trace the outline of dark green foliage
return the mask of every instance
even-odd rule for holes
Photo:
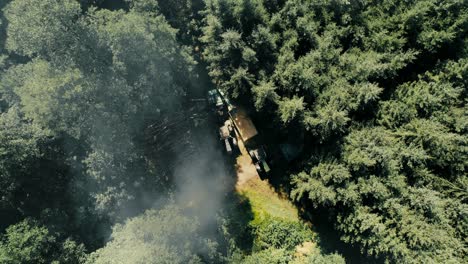
[[[192,62],[176,42],[175,31],[167,24],[162,16],[141,7],[142,2],[129,12],[90,9],[86,16],[82,16],[78,4],[70,0],[62,3],[48,1],[36,5],[31,2],[14,1],[6,7],[5,13],[9,23],[7,45],[8,51],[33,58],[28,63],[9,68],[4,77],[3,94],[10,104],[18,104],[27,119],[58,137],[65,133],[88,147],[86,156],[78,156],[79,167],[96,182],[95,196],[98,208],[104,213],[110,213],[136,197],[131,193],[144,186],[153,186],[153,190],[158,188],[157,175],[142,177],[148,170],[141,146],[136,145],[135,139],[143,136],[141,132],[149,119],[157,120],[164,117],[167,112],[179,107],[187,85],[186,79],[177,76],[187,76]],[[152,182],[142,183],[153,178]]]
[[[26,217],[34,218],[44,224],[39,230],[44,237],[52,237],[54,241],[37,243],[37,253],[17,258],[42,258],[21,261],[15,259],[7,263],[75,263],[73,255],[84,248],[67,239],[69,234],[85,244],[88,252],[101,246],[109,228],[109,223],[140,211],[141,199],[158,194],[165,194],[172,186],[168,175],[169,165],[152,160],[144,143],[144,131],[149,124],[163,120],[170,121],[175,111],[183,111],[183,99],[190,85],[189,80],[193,61],[186,50],[177,43],[176,31],[157,10],[149,7],[154,1],[135,1],[131,9],[114,11],[94,8],[90,4],[102,4],[98,2],[69,0],[53,1],[17,0],[2,6],[0,35],[6,34],[5,49],[2,37],[0,48],[0,225],[2,229]],[[56,255],[62,250],[68,254]],[[3,252],[5,258],[12,254]]]
[[[175,158],[158,137],[147,137],[149,124],[172,124],[189,118],[183,114],[190,89],[196,86],[192,54],[205,65],[213,83],[235,102],[256,113],[252,116],[261,135],[269,132],[265,145],[280,145],[286,136],[301,144],[302,154],[281,181],[290,183],[291,196],[305,211],[317,208],[325,212],[343,240],[377,261],[393,263],[467,263],[468,143],[467,87],[468,83],[468,3],[462,0],[404,0],[320,1],[298,0],[130,0],[120,1],[86,0],[6,0],[0,4],[0,263],[84,263],[85,254],[102,246],[110,223],[142,212],[140,206],[152,195],[166,195],[174,188],[173,169],[167,161]],[[227,262],[211,240],[204,240],[197,220],[176,207],[150,211],[114,228],[113,240],[87,261],[102,263],[125,261],[127,256],[133,256],[130,262],[149,262],[158,258],[169,263]],[[235,255],[237,239],[227,241],[227,254],[233,262],[258,263],[288,263],[294,260],[294,248],[312,237],[303,225],[269,218],[252,226],[245,226],[239,238],[252,231],[256,235],[251,256]],[[313,254],[304,261],[310,263],[343,263],[341,256]],[[180,140],[174,130],[163,141]]]
[[[17,224],[11,226],[7,228],[6,233],[0,240],[0,262],[5,264],[28,263],[68,263],[73,264],[84,263],[86,256],[84,247],[69,239],[65,240],[62,244],[57,241],[57,237],[50,232],[47,228],[39,225],[33,221],[29,220],[25,220]]]
[[[268,248],[270,249],[263,250],[252,254],[252,255],[248,256],[245,258],[240,262],[239,263],[248,264],[270,263],[273,264],[285,264],[290,263],[293,258],[292,257],[290,251],[289,253],[286,249],[282,249]],[[234,261],[233,263],[238,263],[238,262]]]
[[[201,256],[205,255],[207,261],[210,260],[208,256],[212,256],[216,249],[216,243],[202,238],[199,224],[193,216],[187,215],[176,206],[168,206],[160,211],[152,210],[146,211],[143,215],[127,220],[125,224],[115,226],[112,235],[112,240],[103,248],[92,254],[90,258],[89,263],[103,264],[108,263],[203,263]]]
[[[53,237],[49,233],[47,229],[43,227],[31,226],[28,221],[24,221],[9,227],[6,231],[6,239],[3,239],[0,249],[0,259],[2,263],[47,263],[47,260],[52,252],[52,243],[55,242]]]
[[[466,37],[468,18],[468,6],[466,1],[421,0],[417,1],[248,1],[252,7],[248,15],[242,12],[242,1],[215,0],[207,1],[202,40],[205,44],[204,53],[213,81],[229,95],[251,109],[256,109],[261,117],[275,117],[262,133],[270,133],[272,128],[278,128],[275,132],[288,131],[289,136],[304,135],[305,150],[302,159],[304,166],[293,169],[291,197],[309,207],[316,207],[328,210],[343,241],[357,245],[363,253],[391,262],[400,263],[444,262],[451,263],[462,263],[466,261],[466,219],[462,219],[466,205],[466,179],[468,152],[466,97],[467,77]],[[238,68],[248,81],[238,82]],[[279,144],[273,138],[269,144]],[[323,259],[310,261],[327,262]]]
[[[7,112],[0,115],[0,178],[0,186],[1,208],[15,207],[15,199],[14,197],[27,182],[33,170],[35,162],[40,158],[39,141],[44,140],[44,133],[37,127],[30,124],[24,123],[20,116],[17,108],[12,108]]]
[[[63,53],[65,47],[70,47],[76,39],[75,23],[77,22],[81,10],[78,2],[65,0],[61,1],[42,1],[28,0],[26,1],[13,1],[4,10],[5,16],[9,23],[8,30],[8,37],[6,43],[6,48],[20,55],[31,56],[39,56],[44,57],[48,55],[52,52],[57,53]]]
[[[294,250],[296,246],[301,244],[306,241],[311,240],[312,234],[306,226],[300,223],[285,221],[287,220],[278,219],[271,217],[267,217],[259,223],[255,223],[253,227],[256,238],[254,242],[254,249],[259,250],[271,248],[290,250]]]
[[[309,257],[306,263],[311,264],[344,264],[346,263],[344,259],[339,255],[335,253],[336,254],[324,255],[313,255]]]

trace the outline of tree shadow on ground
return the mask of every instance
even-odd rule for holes
[[[225,226],[227,232],[228,238],[233,239],[235,245],[245,253],[251,253],[254,238],[250,224],[254,217],[250,202],[248,198],[243,195],[234,191],[229,193],[226,197],[225,218],[226,221]]]
[[[315,209],[310,206],[304,205],[301,206],[297,205],[299,208],[299,215],[303,220],[312,224],[313,229],[318,235],[317,243],[323,253],[328,254],[336,252],[340,254],[346,259],[346,263],[366,264],[383,263],[382,260],[367,256],[361,253],[359,247],[343,242],[340,238],[340,233],[333,227],[334,221],[330,216],[332,213],[326,209]]]

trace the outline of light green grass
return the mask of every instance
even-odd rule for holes
[[[258,178],[254,178],[240,186],[238,186],[238,192],[248,199],[250,203],[254,218],[251,220],[250,225],[257,228],[270,224],[273,219],[280,219],[289,222],[298,223],[302,222],[298,215],[298,211],[294,205],[287,199],[282,197],[271,188],[268,183],[262,181]],[[311,238],[309,239],[305,239],[304,244],[298,245],[294,254],[294,264],[301,264],[306,263],[306,256],[310,254],[319,254],[320,251],[317,247],[315,240],[317,234],[309,228],[305,234]],[[254,250],[259,242],[259,237],[255,236],[254,241]]]
[[[290,221],[296,222],[300,221],[297,210],[289,200],[280,197],[266,182],[262,181],[258,178],[254,178],[237,189],[238,191],[249,199],[254,214],[254,218],[253,222],[259,221],[268,215]]]

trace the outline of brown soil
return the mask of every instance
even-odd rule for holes
[[[237,179],[236,188],[239,189],[244,185],[250,180],[256,178],[260,179],[255,167],[242,141],[240,139],[239,142],[239,146],[241,153],[241,155],[237,158],[237,162],[236,166],[237,170]]]

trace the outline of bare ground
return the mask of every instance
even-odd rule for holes
[[[236,164],[237,179],[236,186],[236,190],[247,197],[250,201],[255,215],[259,217],[264,214],[269,214],[269,215],[293,221],[299,221],[298,212],[292,203],[286,198],[281,197],[266,180],[261,180],[251,159],[247,151],[242,142],[239,139],[239,145],[241,154],[237,157]]]

